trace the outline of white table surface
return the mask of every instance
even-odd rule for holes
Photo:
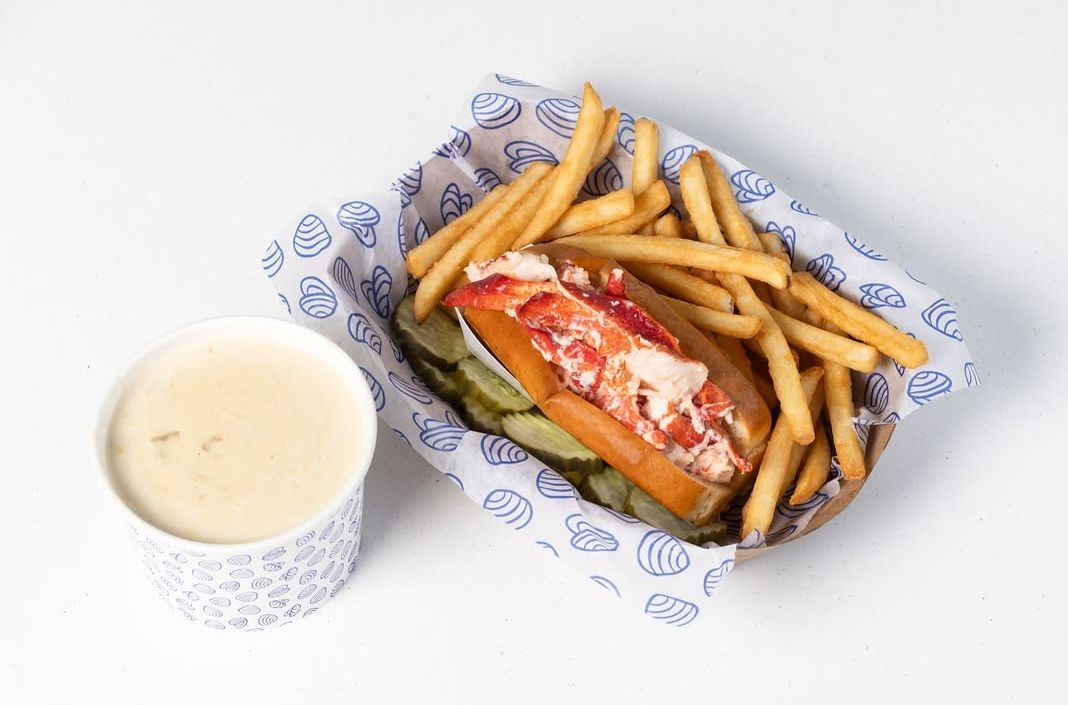
[[[1059,3],[954,10],[929,4],[857,11],[852,3],[783,3],[774,13],[759,3],[705,3],[689,15],[672,3],[617,3],[570,9],[566,3],[490,4],[390,2],[373,7],[174,3],[166,10],[102,2],[75,4],[0,2],[0,276],[6,320],[0,340],[0,702],[238,702],[741,702],[822,696],[825,702],[1052,701],[1064,693],[1068,627],[1064,538],[1058,531],[1068,485],[1064,461],[1066,176],[1065,11]],[[266,242],[312,202],[381,187],[438,141],[471,85],[491,70],[574,91],[590,78],[607,101],[650,113],[739,157],[797,197],[920,275],[955,303],[985,385],[939,401],[903,422],[868,486],[844,515],[811,536],[737,569],[708,607],[700,629],[676,630],[619,609],[602,589],[510,534],[385,430],[367,488],[366,541],[354,581],[316,618],[260,635],[236,636],[188,626],[159,603],[95,477],[88,443],[98,399],[119,361],[147,340],[186,321],[230,313],[280,314],[258,260]]]

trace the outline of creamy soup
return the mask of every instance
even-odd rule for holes
[[[185,341],[149,357],[135,369],[115,408],[107,439],[107,460],[115,488],[130,508],[148,522],[174,535],[210,543],[242,543],[279,535],[313,517],[340,493],[359,468],[369,440],[362,437],[361,408],[356,399],[353,380],[304,349],[257,334],[213,334]]]

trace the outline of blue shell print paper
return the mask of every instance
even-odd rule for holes
[[[388,321],[398,301],[412,288],[404,266],[405,251],[472,207],[495,185],[512,181],[529,163],[561,159],[580,109],[574,97],[495,73],[477,87],[443,141],[421,162],[403,172],[388,191],[356,195],[296,214],[290,223],[281,224],[260,262],[293,319],[334,339],[357,361],[370,387],[381,419],[479,506],[497,518],[503,531],[513,531],[540,547],[549,559],[567,563],[603,590],[604,595],[665,624],[683,626],[701,622],[702,610],[734,564],[736,546],[695,547],[630,517],[584,501],[566,481],[507,439],[469,431],[451,408],[436,397],[413,372],[389,334]],[[854,235],[835,226],[743,164],[666,125],[661,125],[661,170],[679,210],[678,169],[698,149],[710,149],[728,173],[738,199],[758,229],[778,233],[786,244],[795,270],[808,271],[831,288],[923,340],[931,353],[929,365],[909,371],[887,360],[873,373],[853,379],[858,406],[857,428],[863,443],[872,424],[896,422],[938,397],[978,383],[953,304]],[[636,115],[623,112],[614,149],[584,182],[583,194],[589,198],[629,185]],[[781,505],[768,536],[747,536],[743,548],[778,544],[801,532],[819,508],[839,491],[837,468],[828,483],[804,507]],[[737,508],[724,518],[737,523]]]

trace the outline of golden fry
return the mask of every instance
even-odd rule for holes
[[[754,377],[753,382],[758,392],[772,412],[779,407],[779,400],[773,385],[770,380],[761,375],[754,372]]]
[[[743,345],[752,355],[766,363],[767,359],[765,352],[758,341],[754,339],[745,339],[740,341]],[[796,367],[800,365],[799,354],[791,347],[789,347],[789,353]]]
[[[591,160],[598,143],[604,123],[605,117],[599,97],[588,81],[584,87],[583,100],[576,126],[564,157],[556,171],[556,175],[541,207],[513,245],[512,250],[540,241],[575,199],[591,168]]]
[[[853,422],[855,411],[852,396],[852,381],[849,369],[837,363],[824,360],[823,365],[827,379],[826,404],[828,418],[831,426],[836,455],[846,480],[860,480],[866,475],[866,469],[863,450]]]
[[[611,151],[615,143],[620,117],[620,111],[614,107],[610,107],[604,111],[604,122],[592,155],[590,165],[590,172],[602,163]]]
[[[863,372],[872,372],[878,364],[880,353],[873,347],[827,331],[790,317],[774,309],[768,310],[777,323],[790,344],[826,360],[831,360],[850,368]]]
[[[814,436],[812,420],[805,402],[797,365],[784,335],[748,280],[739,274],[720,271],[719,280],[732,295],[739,313],[760,318],[761,326],[756,341],[768,361],[769,369],[780,404],[782,414],[788,419],[797,443],[810,443]],[[715,218],[706,181],[699,158],[695,155],[684,163],[680,175],[680,186],[686,207],[692,218],[700,240],[713,246],[726,244]],[[789,265],[781,260],[772,258],[782,267],[789,271]],[[738,249],[734,252],[758,254],[751,250]],[[772,256],[760,253],[764,257]]]
[[[470,261],[472,253],[478,245],[505,222],[507,217],[537,183],[543,179],[553,167],[546,163],[536,163],[527,168],[508,188],[503,197],[483,214],[482,218],[462,236],[441,258],[421,280],[415,294],[414,311],[417,321],[422,322],[438,304]]]
[[[770,293],[772,301],[776,308],[793,318],[801,319],[806,308],[787,290],[772,290]],[[777,257],[788,263],[791,261],[780,237],[774,233],[759,233],[758,237],[767,253]]]
[[[829,476],[831,455],[830,448],[826,433],[821,425],[817,425],[817,431],[815,440],[808,448],[799,472],[796,487],[789,500],[790,505],[799,505],[811,499],[815,494],[826,482]],[[827,383],[825,371],[824,387]]]
[[[769,287],[762,282],[750,282],[754,292],[761,301],[765,303],[769,308],[773,305]]]
[[[631,215],[635,209],[635,198],[629,190],[617,190],[600,197],[572,205],[563,214],[554,226],[547,232],[546,239],[553,239],[577,233],[621,220]]]
[[[632,191],[638,196],[659,179],[659,133],[657,124],[653,121],[645,118],[639,118],[634,125],[635,136],[633,160],[632,181]]]
[[[836,454],[845,479],[850,480],[861,479],[867,474],[863,450],[853,424],[855,410],[852,395],[852,377],[849,369],[833,361],[824,360],[827,417],[830,423]],[[812,309],[805,312],[805,321],[811,325],[822,327],[832,333],[842,334],[842,330],[833,324],[821,318]]]
[[[751,338],[756,335],[760,328],[761,324],[760,320],[751,316],[731,314],[668,297],[664,297],[672,307],[692,324],[698,328],[707,331],[736,338]]]
[[[502,185],[496,187],[480,201],[464,213],[447,224],[422,243],[409,251],[406,261],[408,271],[417,278],[422,278],[447,250],[455,244],[463,234],[478,222],[486,212],[493,208],[503,197],[509,186]]]
[[[853,337],[871,345],[908,368],[915,368],[927,363],[928,355],[924,342],[909,336],[882,319],[832,292],[807,273],[797,273],[792,280],[788,291],[823,318],[833,323]]]
[[[672,211],[662,216],[653,223],[653,234],[660,237],[681,238],[682,234],[681,224],[678,217]]]
[[[684,239],[693,240],[698,240],[696,227],[693,223],[691,219],[687,218],[681,222],[682,236]]]
[[[733,246],[753,250],[763,250],[762,244],[757,238],[750,222],[741,209],[735,197],[729,182],[717,163],[709,152],[702,150],[696,154],[700,162],[708,187],[711,203],[717,220],[724,230],[727,242]]]
[[[693,154],[682,166],[679,173],[681,193],[695,230],[696,236],[700,241],[718,245],[727,245],[715,216],[710,198],[707,184],[699,157]]]
[[[776,506],[785,488],[795,444],[789,420],[784,415],[780,415],[769,438],[763,459],[759,467],[752,492],[742,509],[743,526],[741,534],[743,538],[749,535],[754,529],[758,529],[766,536],[774,516]],[[822,380],[823,372],[822,368],[814,367],[805,370],[800,376],[807,413],[809,404]]]
[[[731,363],[753,384],[755,376],[748,357],[739,339],[728,336],[716,334],[707,336],[713,340],[726,356]]]
[[[787,472],[784,478],[783,489],[794,482],[809,445],[795,444],[791,452],[790,460],[787,466]],[[814,420],[818,420],[825,401],[825,377],[809,401],[809,410]],[[816,424],[817,437],[825,432]],[[809,369],[820,369],[817,367]]]
[[[480,262],[495,258],[510,250],[515,239],[533,218],[553,183],[556,172],[555,167],[548,175],[541,178],[516,207],[512,209],[497,228],[477,245],[471,256],[471,261]]]
[[[805,404],[795,354],[789,346],[785,337],[764,303],[758,298],[747,280],[736,274],[722,274],[719,279],[734,298],[739,312],[760,319],[761,325],[756,341],[768,362],[769,370],[780,404],[782,414],[789,420],[796,442],[807,444],[814,438],[812,419]]]
[[[764,251],[770,254],[788,254],[782,239],[777,233],[771,232],[757,233],[757,237],[761,244]]]
[[[655,218],[670,205],[670,195],[663,181],[657,181],[640,195],[636,196],[634,208],[630,215],[616,221],[582,231],[581,235],[604,235],[631,234],[635,233],[646,223]]]
[[[699,242],[632,235],[591,235],[583,233],[558,240],[562,244],[567,244],[582,249],[599,256],[620,260],[678,265],[736,274],[764,281],[781,288],[789,277],[789,268],[784,262],[765,254]]]
[[[682,269],[669,265],[624,261],[621,265],[639,279],[660,291],[687,302],[728,313],[733,313],[734,305],[729,293],[721,287],[689,273]]]

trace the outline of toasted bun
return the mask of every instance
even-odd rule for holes
[[[530,342],[529,337],[518,323],[504,313],[467,308],[463,311],[466,320],[546,415],[677,516],[700,525],[717,517],[739,490],[748,485],[750,474],[735,473],[730,483],[710,483],[691,475],[669,461],[665,456],[608,414],[568,390],[555,367],[545,360]],[[736,404],[728,430],[737,449],[755,465],[763,451],[770,424],[768,409],[749,381],[730,363],[721,350],[678,314],[650,288],[628,276],[626,284],[629,297],[667,328],[678,340],[684,354],[705,364],[709,371],[709,378],[729,395]],[[567,259],[588,270],[592,277],[605,276],[617,263],[567,246],[548,244],[529,248],[556,261]]]

